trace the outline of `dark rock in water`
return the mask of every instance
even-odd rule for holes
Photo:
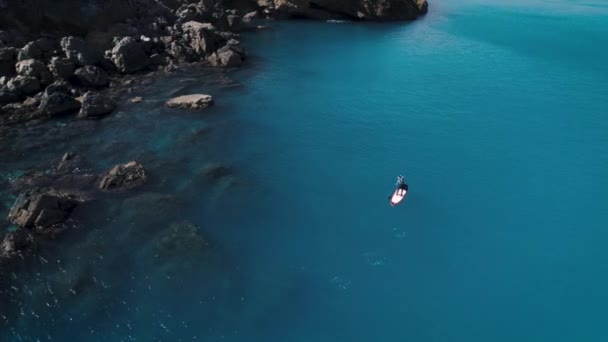
[[[67,218],[78,202],[75,196],[63,193],[52,191],[37,193],[39,192],[28,193],[22,193],[16,200],[9,213],[8,219],[13,223],[22,227],[30,227],[45,228],[61,222]]]
[[[53,75],[57,78],[66,80],[71,78],[74,74],[76,67],[75,63],[68,59],[64,58],[53,57],[49,63],[48,67]]]
[[[88,91],[82,98],[82,103],[80,111],[78,115],[79,118],[91,118],[100,117],[108,114],[114,110],[116,106],[115,102],[110,98],[102,94],[95,92]]]
[[[143,166],[135,161],[132,161],[125,164],[115,166],[105,174],[101,181],[99,188],[104,191],[124,190],[127,189],[142,185],[147,181],[147,176]]]
[[[60,43],[61,47],[65,54],[67,58],[75,63],[80,66],[92,65],[98,62],[101,56],[98,56],[87,47],[85,43],[82,39],[75,37],[71,36],[62,38]]]
[[[8,90],[16,94],[21,95],[31,95],[36,93],[40,90],[41,86],[39,80],[36,78],[28,76],[19,76],[21,75],[15,77],[8,81],[7,86]]]
[[[80,83],[85,86],[92,87],[102,87],[108,85],[109,81],[108,74],[102,69],[98,67],[90,65],[76,69],[74,74]]]
[[[0,76],[11,76],[15,75],[16,53],[17,50],[14,48],[0,48]]]
[[[166,106],[169,108],[188,109],[192,109],[199,110],[204,109],[208,107],[213,103],[213,99],[211,95],[197,94],[193,94],[191,95],[186,95],[173,98],[166,102]]]
[[[18,98],[15,94],[9,92],[3,91],[0,90],[0,105],[2,105],[10,103],[18,102],[19,99]]]
[[[81,108],[81,104],[71,96],[64,93],[57,92],[44,97],[41,101],[38,109],[41,114],[46,116],[53,117],[58,115],[76,112]]]
[[[187,33],[186,40],[190,45],[190,46],[198,55],[204,56],[214,51],[216,46],[216,42],[215,28],[212,24],[193,21],[189,21],[182,25],[182,30]]]
[[[42,85],[46,85],[51,83],[53,81],[53,77],[51,73],[44,63],[34,59],[28,59],[26,60],[22,60],[16,64],[16,71],[18,75],[24,76],[28,76],[33,77],[38,79]]]
[[[139,43],[134,39],[130,37],[126,37],[118,41],[111,52],[113,62],[121,73],[132,73],[146,68],[150,63],[149,57],[147,56],[140,43]]]
[[[21,228],[15,231],[7,233],[4,238],[0,243],[0,259],[6,258],[6,259],[14,257],[21,254],[31,248],[34,244],[34,238],[30,232],[27,229]]]
[[[229,177],[233,175],[233,171],[230,167],[215,163],[211,164],[207,164],[201,171],[201,173],[207,180],[212,181],[217,181],[225,177]]]

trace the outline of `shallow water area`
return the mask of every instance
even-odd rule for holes
[[[603,292],[606,284],[608,203],[602,199],[608,188],[608,129],[607,36],[606,6],[600,2],[489,2],[471,1],[432,3],[428,16],[415,22],[382,24],[305,22],[272,22],[272,30],[243,34],[242,41],[251,56],[239,71],[184,70],[125,97],[143,96],[143,103],[127,105],[101,121],[52,121],[6,131],[0,151],[2,178],[17,177],[33,168],[51,168],[68,150],[85,156],[92,170],[99,173],[118,163],[138,159],[150,173],[149,184],[129,192],[103,195],[74,212],[73,229],[47,244],[33,260],[23,261],[22,272],[1,277],[0,340],[175,341],[394,341],[570,341],[607,339],[603,314],[608,299]],[[161,104],[171,96],[199,92],[214,95],[215,105],[200,113],[166,110]],[[398,174],[404,174],[411,191],[403,205],[393,208],[387,202]],[[232,175],[209,181],[203,168],[217,163],[231,167]],[[13,199],[3,191],[3,215]]]

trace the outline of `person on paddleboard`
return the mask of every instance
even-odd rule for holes
[[[404,178],[401,174],[397,178],[396,188],[392,195],[388,197],[390,205],[394,207],[403,201],[407,195],[409,186],[405,183]]]

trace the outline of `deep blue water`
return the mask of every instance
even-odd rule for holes
[[[0,171],[6,178],[57,159],[68,149],[86,155],[98,171],[131,159],[140,160],[152,174],[150,183],[135,192],[100,199],[75,214],[84,224],[47,247],[24,274],[10,275],[12,305],[17,321],[0,318],[0,340],[172,341],[607,341],[605,309],[608,305],[608,231],[608,95],[608,4],[600,1],[485,2],[451,1],[432,2],[428,16],[415,22],[383,24],[296,22],[272,22],[272,30],[245,34],[242,40],[251,55],[246,68],[228,72],[183,72],[140,91],[147,102],[123,107],[121,112],[99,122],[55,122],[12,134]],[[164,260],[155,257],[154,249],[170,224],[185,220],[194,223],[214,248],[201,252],[186,246]],[[215,95],[217,105],[201,115],[163,110],[161,103],[173,93],[205,92]],[[199,180],[200,169],[212,161],[232,166],[235,176],[213,184]],[[386,202],[398,174],[404,174],[412,190],[404,204],[393,209]],[[78,284],[78,296],[67,290]]]

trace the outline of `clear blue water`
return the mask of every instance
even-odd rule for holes
[[[251,54],[247,67],[235,72],[184,72],[140,92],[148,102],[124,107],[122,113],[98,122],[44,125],[11,136],[10,158],[0,169],[8,178],[71,150],[87,155],[96,171],[134,158],[143,162],[152,174],[150,184],[133,193],[103,198],[75,214],[86,223],[44,250],[25,274],[11,275],[10,306],[17,320],[5,319],[0,337],[8,340],[167,341],[598,341],[607,340],[605,309],[608,304],[608,232],[608,179],[608,5],[600,1],[485,2],[434,1],[426,18],[407,24],[376,24],[296,22],[272,22],[272,30],[244,35],[243,42]],[[201,254],[185,248],[160,262],[152,252],[169,223],[184,220],[195,223],[214,248]],[[173,92],[211,92],[218,104],[202,116],[166,111],[159,104]],[[212,161],[233,166],[235,177],[214,184],[198,181],[200,169]],[[398,174],[404,174],[412,192],[404,204],[394,209],[386,202]],[[41,134],[47,143],[42,148],[27,138]],[[79,284],[78,296],[66,290]],[[179,81],[189,77],[197,78],[192,84]]]

